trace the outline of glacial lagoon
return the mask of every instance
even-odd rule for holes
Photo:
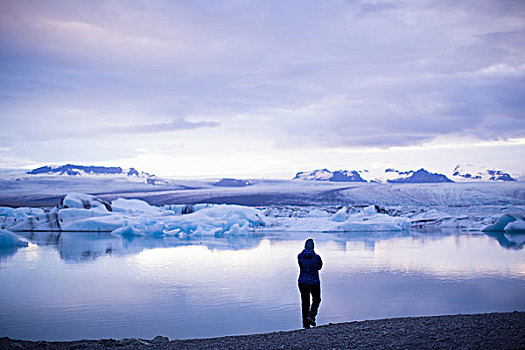
[[[350,233],[275,232],[242,236],[219,237],[161,238],[144,237],[122,238],[106,233],[42,232],[24,233],[30,242],[29,247],[0,249],[0,336],[31,340],[58,340],[135,337],[152,338],[157,335],[179,338],[210,337],[297,329],[301,327],[299,297],[297,285],[298,268],[296,258],[306,238],[313,237],[316,242],[316,251],[323,258],[324,266],[321,272],[322,300],[318,318],[319,324],[392,317],[525,310],[525,235],[486,234],[478,232],[411,231],[400,233],[376,232]]]

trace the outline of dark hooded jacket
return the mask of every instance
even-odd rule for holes
[[[298,261],[300,269],[300,273],[298,282],[303,284],[316,285],[320,285],[319,271],[322,267],[322,261],[320,256],[315,253],[313,249],[304,249],[298,256]]]

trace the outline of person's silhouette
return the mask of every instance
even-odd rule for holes
[[[319,271],[322,267],[322,262],[321,257],[314,252],[314,242],[312,238],[306,240],[304,249],[298,256],[298,262],[300,269],[300,273],[298,283],[301,296],[302,316],[303,327],[306,329],[316,325],[315,320],[321,300],[320,294],[320,286]],[[310,295],[312,295],[312,304],[310,309]]]

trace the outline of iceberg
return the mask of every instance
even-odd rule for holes
[[[524,215],[520,214],[512,214],[508,213],[499,217],[497,221],[493,224],[489,225],[482,229],[483,232],[519,231],[525,231],[525,223],[524,219],[525,219]]]
[[[376,212],[375,206],[373,213],[370,207],[366,207],[363,211],[355,213],[347,213],[347,208],[343,207],[330,217],[325,217],[311,216],[303,218],[283,218],[273,224],[278,226],[282,229],[288,231],[307,231],[330,232],[345,232],[398,231],[408,230],[411,224],[410,219],[403,217],[396,217]]]
[[[162,209],[170,211],[176,214],[189,214],[205,208],[207,208],[211,206],[214,206],[214,204],[202,203],[198,203],[200,204],[172,204],[164,205]]]
[[[85,220],[112,215],[112,213],[107,211],[104,207],[96,207],[91,209],[69,208],[54,208],[51,210],[40,215],[31,216],[27,216],[25,220],[13,223],[15,224],[9,228],[14,231],[56,231],[69,230],[72,224],[78,222]]]
[[[505,232],[508,233],[515,233],[513,232],[520,233],[525,233],[525,220],[516,220],[512,222],[511,222],[505,226]]]
[[[343,222],[347,220],[348,218],[347,212],[347,208],[346,207],[342,207],[344,208],[339,209],[335,214],[331,216],[330,220],[336,222]]]
[[[234,205],[217,205],[211,207],[205,208],[193,213],[184,215],[173,215],[158,217],[129,217],[125,219],[121,226],[113,230],[112,234],[116,235],[125,236],[156,235],[175,236],[181,237],[189,235],[241,235],[246,234],[250,231],[266,225],[266,221],[260,210],[254,208]]]
[[[29,216],[40,215],[44,213],[44,210],[37,208],[24,207],[16,208],[4,207],[0,207],[0,217],[8,217],[20,219],[24,219],[28,217]]]
[[[107,205],[111,207],[111,212],[104,203],[93,196],[81,194],[68,194],[57,208],[53,208],[47,212],[35,211],[35,216],[24,216],[22,221],[3,222],[14,231],[45,231],[60,232],[64,231],[87,232],[111,232],[115,235],[122,236],[137,236],[148,235],[173,236],[202,235],[243,235],[256,228],[265,226],[266,220],[261,210],[249,207],[234,205],[197,205],[191,207],[192,213],[185,214],[184,210],[189,211],[187,206],[182,205],[170,207],[166,209],[149,205],[144,201],[133,199],[118,199]],[[3,208],[2,214],[16,216],[15,210],[10,208]]]
[[[149,205],[148,203],[142,200],[136,199],[127,199],[119,198],[111,202],[111,206],[114,213],[115,212],[122,213],[130,215],[162,215],[165,213],[161,208]]]
[[[0,248],[22,247],[24,247],[28,246],[28,243],[24,241],[19,239],[15,234],[7,230],[1,229],[0,230]]]
[[[71,222],[66,225],[62,226],[61,230],[64,231],[93,232],[110,232],[117,229],[123,225],[125,221],[125,217],[117,214],[112,215],[87,218]]]
[[[111,205],[107,202],[101,199],[91,195],[80,193],[70,193],[65,196],[61,201],[58,208],[81,208],[85,209],[98,208],[104,208],[108,211],[112,211]]]

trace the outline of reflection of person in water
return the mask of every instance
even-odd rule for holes
[[[315,320],[321,299],[320,296],[320,286],[319,271],[322,267],[322,262],[321,257],[314,252],[314,241],[310,238],[305,243],[305,248],[298,256],[298,261],[300,269],[300,273],[298,283],[301,296],[302,312],[302,317],[303,327],[306,329],[316,325]],[[310,294],[312,297],[312,304],[310,309]]]

